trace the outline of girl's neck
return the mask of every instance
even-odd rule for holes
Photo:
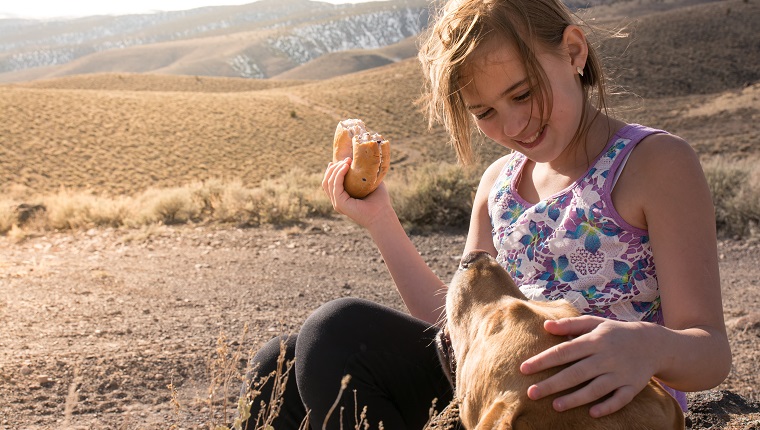
[[[527,160],[521,173],[521,178],[518,184],[518,192],[525,200],[535,203],[570,186],[586,173],[593,163],[604,150],[610,140],[625,124],[620,121],[600,113],[592,119],[590,128],[579,140],[577,144],[569,146],[563,155],[554,161],[545,163],[536,163],[531,160]],[[592,115],[596,114],[595,110]]]
[[[587,110],[589,116],[590,126],[579,139],[568,146],[561,157],[555,162],[546,163],[546,167],[560,174],[564,174],[574,178],[578,177],[586,172],[593,162],[604,150],[612,137],[626,124],[597,110],[589,104]]]

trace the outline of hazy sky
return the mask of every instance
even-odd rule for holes
[[[148,13],[158,11],[183,10],[206,6],[227,5],[236,5],[250,3],[255,0],[117,0],[71,0],[67,1],[57,0],[3,0],[0,4],[0,18],[8,18],[12,17],[25,18],[77,17],[82,16],[105,14],[117,15],[135,13]],[[321,0],[333,3],[340,3],[357,2],[357,0]]]

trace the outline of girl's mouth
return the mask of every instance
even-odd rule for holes
[[[538,131],[534,135],[523,141],[517,141],[520,145],[527,148],[531,148],[537,146],[541,141],[543,137],[543,134],[546,128],[545,124],[544,126],[540,127]]]

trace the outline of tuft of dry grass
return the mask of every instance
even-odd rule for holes
[[[703,166],[715,207],[717,230],[724,235],[739,237],[756,236],[760,234],[758,227],[760,223],[760,171],[757,167],[757,160],[731,160],[721,157],[715,157],[704,163]]]
[[[400,218],[408,229],[421,228],[464,227],[468,226],[472,207],[472,203],[479,180],[479,170],[473,169],[464,169],[456,165],[442,163],[425,165],[418,169],[411,171],[406,171],[389,179],[388,183],[396,210]]]

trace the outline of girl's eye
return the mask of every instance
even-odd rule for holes
[[[489,109],[481,113],[475,115],[476,120],[480,120],[484,119],[489,116],[492,110],[493,109]]]
[[[524,101],[530,98],[531,94],[530,90],[527,91],[515,97],[514,100],[518,102]]]

